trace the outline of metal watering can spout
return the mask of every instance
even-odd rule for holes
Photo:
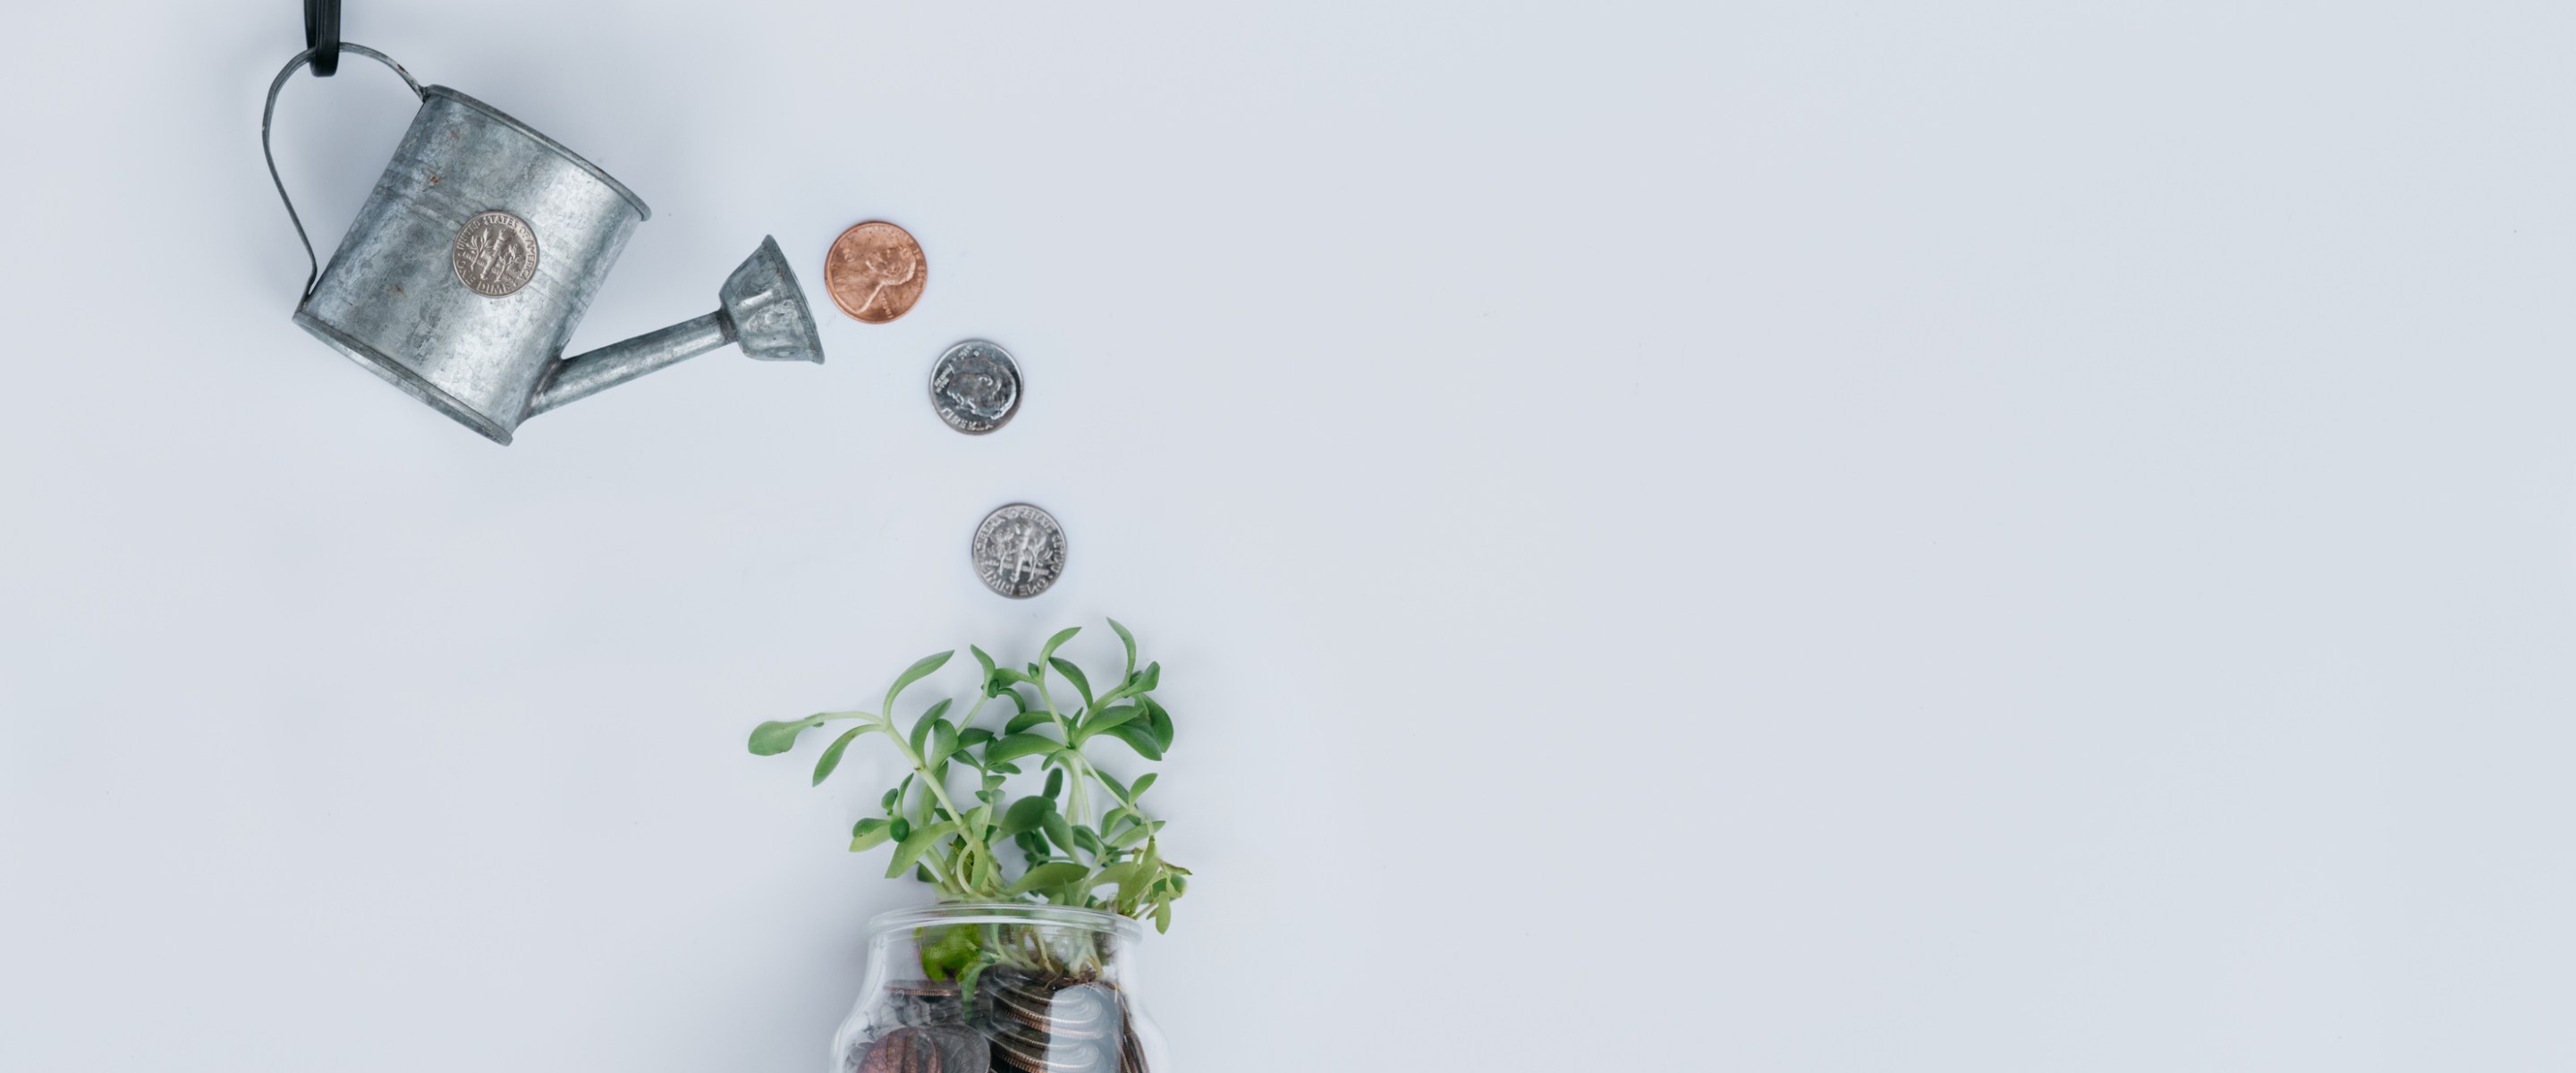
[[[507,444],[524,419],[732,342],[759,360],[823,362],[818,332],[803,293],[773,237],[725,281],[714,313],[567,359],[560,355],[635,225],[650,215],[640,198],[595,165],[513,117],[445,86],[423,86],[383,53],[337,40],[332,32],[328,63],[342,50],[381,61],[423,101],[409,130],[327,266],[317,262],[293,317],[299,326],[404,391],[498,443]],[[298,69],[324,66],[326,50],[317,46],[294,56],[271,84],[261,130],[264,153],[279,91]],[[278,189],[312,260],[311,244],[280,179]]]
[[[733,342],[739,343],[747,356],[758,360],[823,362],[817,329],[801,290],[774,237],[766,237],[754,254],[732,273],[719,292],[720,308],[713,313],[557,362],[523,415],[533,416]]]

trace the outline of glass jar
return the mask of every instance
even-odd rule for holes
[[[870,961],[861,994],[833,1040],[831,1073],[1166,1073],[1160,1035],[1136,1003],[1133,949],[1143,933],[1135,920],[1096,910],[1033,904],[949,904],[888,912],[871,921]]]

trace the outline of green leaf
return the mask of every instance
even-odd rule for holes
[[[908,819],[899,816],[889,819],[891,837],[895,840],[900,841],[908,837],[911,832],[911,826]]]
[[[1050,658],[1049,663],[1060,674],[1074,685],[1087,708],[1094,705],[1092,694],[1087,678],[1079,668],[1069,661],[1059,658]]]
[[[913,867],[936,842],[956,832],[959,826],[953,821],[947,821],[913,831],[901,840],[895,851],[893,859],[885,878],[898,878],[906,870]]]
[[[977,960],[959,975],[960,997],[960,1004],[964,1009],[974,1009],[976,987],[983,972],[994,963],[994,958],[987,952],[979,952]]]
[[[1038,829],[1043,823],[1042,817],[1053,813],[1056,805],[1051,799],[1043,797],[1025,797],[1012,804],[1005,814],[1000,831],[1005,836],[1015,836],[1025,832]]]
[[[1163,901],[1156,906],[1154,917],[1158,933],[1167,933],[1170,925],[1172,907],[1170,901]]]
[[[1043,647],[1038,661],[1042,663],[1051,660],[1053,654],[1056,649],[1080,632],[1081,627],[1069,627],[1053,635]]]
[[[994,660],[986,653],[978,647],[970,645],[970,654],[977,662],[984,677],[988,680],[997,666]]]
[[[938,721],[951,702],[943,699],[922,714],[916,721],[909,735],[909,741],[915,754],[925,754],[929,743],[927,739],[931,729]]]
[[[920,947],[920,961],[926,977],[944,981],[958,976],[970,966],[980,963],[984,959],[978,928],[970,925],[957,925],[946,929]]]
[[[953,649],[917,661],[897,679],[887,693],[882,710],[891,718],[896,698],[904,688],[940,669],[953,655]]]
[[[1155,738],[1159,749],[1168,751],[1173,741],[1173,724],[1169,712],[1157,702],[1147,699],[1140,699],[1140,705],[1146,709],[1149,717],[1144,722]]]
[[[818,760],[812,779],[812,785],[819,785],[835,770],[849,744],[862,734],[879,728],[875,723],[866,723],[847,731],[828,746]]]
[[[1136,641],[1129,631],[1114,618],[1107,620],[1110,627],[1122,641],[1125,651],[1125,668],[1122,672],[1122,680],[1134,673],[1137,650]]]
[[[1129,799],[1131,802],[1142,797],[1158,777],[1158,773],[1147,773],[1140,776],[1130,789]]]
[[[1142,723],[1131,721],[1109,728],[1106,733],[1126,743],[1146,760],[1161,761],[1163,747]]]
[[[819,725],[825,721],[830,713],[825,713],[794,721],[766,721],[756,727],[749,736],[749,751],[755,755],[775,755],[789,751],[802,731]]]
[[[993,732],[983,728],[967,728],[959,731],[957,746],[961,752],[977,748],[995,739]]]
[[[1121,902],[1132,902],[1141,896],[1157,874],[1155,863],[1149,860],[1130,862],[1133,869],[1122,880],[1117,896]]]
[[[1090,873],[1084,865],[1067,861],[1056,861],[1034,866],[1006,890],[1006,894],[1015,896],[1038,890],[1050,890],[1077,882]]]
[[[1126,828],[1109,839],[1108,845],[1115,850],[1123,850],[1141,841],[1151,833],[1151,827],[1140,823]]]
[[[942,719],[934,723],[928,750],[924,754],[925,765],[935,767],[957,752],[960,737],[952,723]]]
[[[1071,824],[1059,813],[1050,810],[1041,816],[1041,824],[1051,841],[1070,855],[1078,845]]]
[[[1144,710],[1134,705],[1119,705],[1091,713],[1077,728],[1075,734],[1076,741],[1085,740],[1109,729],[1138,718],[1144,714]]]
[[[1013,733],[996,741],[984,752],[987,763],[1000,763],[1027,756],[1051,753],[1062,747],[1060,743],[1051,738],[1036,734],[1024,733]]]
[[[884,819],[866,819],[858,822],[854,829],[849,848],[851,852],[860,852],[887,841],[892,837],[891,822]]]
[[[986,697],[1011,697],[1016,702],[1018,698],[1011,687],[1017,684],[1033,683],[1033,678],[1013,668],[996,667],[986,672],[982,685]]]
[[[1064,779],[1064,772],[1060,768],[1048,771],[1048,776],[1043,788],[1043,796],[1050,800],[1058,798],[1062,790]]]
[[[1086,884],[1086,889],[1105,884],[1119,884],[1123,888],[1126,882],[1143,867],[1143,861],[1128,861],[1104,867],[1094,874]]]
[[[1036,726],[1043,725],[1051,722],[1051,717],[1047,712],[1042,710],[1025,710],[1008,721],[1005,727],[1005,734],[1017,734]]]
[[[1112,791],[1121,802],[1130,802],[1131,798],[1127,788],[1112,776],[1107,773],[1095,769],[1094,774],[1103,784]]]
[[[1159,662],[1148,664],[1136,692],[1140,693],[1149,692],[1158,687],[1160,670]]]

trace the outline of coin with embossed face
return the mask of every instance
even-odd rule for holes
[[[926,1031],[916,1028],[900,1028],[876,1041],[866,1053],[858,1068],[859,1073],[942,1073],[944,1064],[939,1041]]]
[[[509,212],[485,211],[469,219],[453,241],[451,256],[453,268],[459,280],[476,293],[489,297],[502,297],[518,291],[534,277],[540,253],[531,227],[523,220]]]
[[[999,428],[1014,416],[1021,397],[1021,375],[1013,357],[1000,346],[981,340],[969,340],[950,347],[935,364],[929,387],[935,409],[944,422],[957,431],[979,435]]]
[[[835,240],[828,254],[823,278],[837,305],[848,315],[865,323],[885,323],[904,315],[919,299],[926,283],[926,261],[919,243],[901,227],[881,221],[869,221],[852,226]]]
[[[1044,510],[1028,504],[1010,504],[991,512],[977,528],[971,546],[972,561],[979,576],[992,591],[1010,598],[1029,598],[1045,591],[1062,575],[1066,556],[1066,539],[1060,524]]]

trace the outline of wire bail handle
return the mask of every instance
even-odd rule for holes
[[[289,79],[299,68],[311,64],[317,77],[327,76],[336,65],[336,53],[343,50],[365,56],[382,63],[399,76],[417,99],[424,96],[422,87],[400,64],[378,51],[353,43],[342,43],[337,40],[337,0],[307,0],[308,38],[315,32],[311,14],[317,6],[327,7],[330,59],[326,60],[321,46],[309,47],[289,60],[273,80],[267,95],[261,125],[261,140],[269,171],[308,257],[308,278],[299,299],[299,308],[310,299],[318,283],[318,261],[307,233],[280,177],[271,147],[271,126],[280,91]]]

